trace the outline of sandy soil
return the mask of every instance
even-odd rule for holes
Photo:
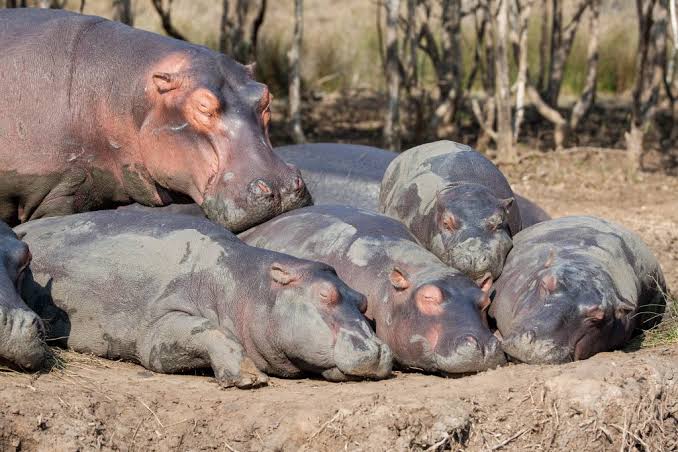
[[[0,371],[0,451],[33,450],[314,450],[678,450],[678,345],[636,351],[600,354],[586,361],[557,366],[515,365],[453,380],[429,375],[398,373],[388,381],[334,384],[318,380],[272,380],[271,386],[253,391],[221,390],[209,376],[172,376],[155,374],[133,364],[113,362],[61,351],[62,367],[37,376]],[[520,165],[502,166],[516,190],[541,204],[553,215],[596,214],[615,220],[640,233],[659,257],[671,288],[678,288],[678,178],[658,173],[646,173],[636,180],[627,181],[621,166],[624,155],[616,151],[578,151],[545,155],[525,153]]]

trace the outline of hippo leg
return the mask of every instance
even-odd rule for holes
[[[172,311],[154,323],[138,347],[140,361],[146,367],[154,371],[165,373],[173,373],[196,368],[211,366],[218,383],[225,387],[235,386],[242,389],[253,388],[267,384],[269,378],[259,371],[232,334],[226,332],[211,321],[205,318]]]

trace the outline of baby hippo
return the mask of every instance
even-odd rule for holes
[[[650,328],[660,321],[664,309],[666,288],[663,274],[656,259],[639,237],[618,225],[601,219],[590,217],[565,217],[540,223],[524,230],[514,237],[514,246],[506,261],[503,274],[496,283],[496,293],[490,311],[503,338],[502,348],[513,358],[526,363],[559,363],[587,358],[599,352],[618,349],[639,330]]]
[[[335,267],[340,277],[352,287],[366,295],[368,305],[366,316],[375,323],[377,335],[391,347],[397,362],[406,367],[447,374],[469,373],[495,367],[506,361],[496,339],[487,328],[485,312],[490,302],[488,296],[467,277],[444,264],[432,254],[420,246],[403,225],[393,219],[365,210],[342,206],[315,206],[295,210],[242,233],[241,238],[252,245],[326,263]]]
[[[511,189],[506,179],[493,163],[470,147],[449,141],[438,141],[413,148],[399,155],[388,167],[382,181],[380,195],[380,211],[404,223],[418,240],[445,263],[462,271],[481,284],[497,278],[501,273],[506,256],[512,245],[511,237],[519,231],[521,226],[520,214]]]
[[[134,361],[155,372],[172,373],[211,366],[218,382],[224,386],[253,387],[265,383],[268,379],[262,372],[283,377],[296,377],[308,372],[320,374],[329,380],[337,381],[352,378],[385,378],[391,373],[392,353],[374,334],[360,311],[366,309],[365,298],[345,285],[330,266],[248,246],[222,227],[207,220],[183,215],[126,211],[99,211],[75,215],[37,220],[17,227],[28,244],[40,251],[34,255],[31,277],[24,282],[27,303],[48,322],[48,334],[65,347],[108,358]]]
[[[21,298],[20,293],[20,285],[31,259],[31,254],[27,245],[18,239],[12,230],[4,223],[0,221],[0,363],[9,365],[20,369],[35,370],[42,367],[48,354],[48,349],[43,341],[44,331],[43,323],[37,315],[28,308]]]

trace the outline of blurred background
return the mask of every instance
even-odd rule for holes
[[[673,116],[674,95],[678,90],[675,74],[675,0],[274,0],[0,0],[0,6],[62,8],[119,20],[139,28],[166,34],[224,52],[245,63],[257,61],[257,77],[269,85],[277,98],[272,135],[278,145],[293,141],[347,141],[383,146],[396,150],[438,138],[452,138],[495,153],[510,162],[524,149],[544,151],[584,146],[629,149],[628,164],[632,172],[646,167],[673,170],[678,163]]]

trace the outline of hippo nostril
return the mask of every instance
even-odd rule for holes
[[[305,185],[302,178],[299,176],[297,176],[294,181],[294,186],[296,191],[300,191],[304,189]]]
[[[463,340],[465,343],[475,347],[478,347],[478,342],[476,338],[472,336],[469,335],[469,336],[464,337]]]
[[[273,195],[273,191],[267,182],[261,179],[256,179],[250,183],[249,188],[251,192],[257,196],[265,197],[269,197]]]
[[[528,331],[524,336],[526,341],[529,343],[533,343],[535,341],[536,337],[536,335],[534,331]]]
[[[360,312],[360,313],[364,314],[367,310],[368,305],[367,300],[365,296],[363,296],[359,298],[358,303],[357,305]]]

